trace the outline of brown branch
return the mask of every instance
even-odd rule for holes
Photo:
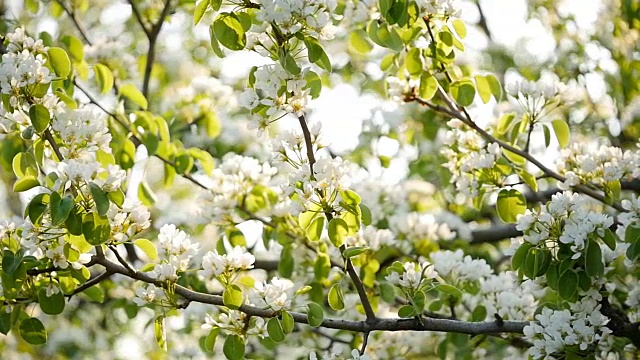
[[[163,9],[159,19],[152,27],[150,31],[145,32],[148,38],[149,44],[146,61],[145,68],[143,83],[143,87],[142,92],[145,97],[149,101],[149,85],[153,64],[155,60],[155,54],[156,42],[161,29],[169,13],[171,0],[165,0]]]
[[[67,14],[74,24],[74,25],[80,34],[83,39],[87,44],[91,46],[93,44],[92,43],[89,39],[86,32],[83,27],[77,19],[75,11],[66,6],[65,2],[61,0],[55,0],[60,6]]]
[[[102,273],[95,277],[90,279],[86,282],[74,290],[71,294],[67,295],[70,298],[75,295],[82,292],[87,289],[93,286],[98,284],[103,281],[109,278],[109,277],[114,274],[108,271],[106,271]]]
[[[355,321],[329,318],[323,320],[321,326],[326,328],[339,329],[364,333],[374,331],[430,331],[453,332],[473,335],[482,334],[493,334],[506,333],[523,334],[523,328],[530,322],[503,321],[499,322],[468,322],[456,320],[427,318],[418,319],[378,318],[368,321]],[[107,259],[103,256],[96,256],[96,263],[102,265],[108,271],[124,275],[130,278],[166,288],[167,284],[139,271],[131,271],[122,266]],[[188,301],[220,306],[224,306],[222,296],[208,294],[194,291],[177,284],[171,284],[172,289],[179,295]],[[252,316],[267,318],[278,316],[278,312],[249,305],[243,305],[238,310]],[[303,313],[291,312],[295,322],[308,324],[307,315]]]
[[[415,101],[436,111],[460,120],[468,126],[480,134],[487,141],[498,144],[503,148],[524,158],[536,166],[548,176],[562,182],[566,181],[566,178],[547,167],[529,153],[515,147],[503,141],[496,138],[481,128],[473,121],[465,110],[460,111],[454,103],[450,100],[445,92],[439,86],[438,92],[448,106],[448,109],[442,106],[431,103],[414,95],[408,96],[404,100]],[[576,191],[589,196],[622,212],[626,212],[619,202],[607,203],[603,194],[591,188],[581,184],[571,187]]]
[[[313,166],[316,161],[313,150],[313,146],[309,129],[304,114],[298,117],[300,125],[301,126],[305,142],[308,160],[309,160],[309,165],[311,174],[310,175],[313,180],[314,176]]]

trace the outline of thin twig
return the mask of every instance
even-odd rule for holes
[[[71,294],[67,295],[70,298],[75,295],[82,292],[87,289],[109,278],[109,277],[114,274],[108,271],[106,271],[89,280],[75,289]]]
[[[298,117],[300,125],[301,126],[305,142],[306,149],[311,175],[310,173],[311,178],[314,178],[314,174],[313,167],[316,161],[313,150],[313,146],[309,129],[304,114]]]
[[[70,18],[83,39],[87,44],[91,46],[93,44],[92,43],[88,37],[86,32],[83,27],[77,19],[75,11],[66,6],[65,2],[61,0],[55,0],[62,8],[67,14]]]

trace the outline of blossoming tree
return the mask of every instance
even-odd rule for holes
[[[21,356],[101,357],[200,358],[330,359],[469,358],[636,358],[640,344],[640,291],[638,259],[640,255],[640,6],[634,1],[604,1],[592,30],[584,31],[560,1],[529,1],[529,14],[550,36],[554,49],[550,56],[536,56],[537,48],[507,48],[496,44],[480,3],[445,0],[159,0],[149,1],[27,0],[17,8],[3,8],[0,74],[0,161],[3,181],[1,223],[0,349],[9,359]],[[315,102],[343,83],[376,100],[351,149],[336,150]],[[220,58],[240,59],[239,54],[252,54],[255,65],[239,76],[228,76]],[[463,17],[460,5],[475,16]]]

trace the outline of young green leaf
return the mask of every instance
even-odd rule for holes
[[[155,246],[150,240],[142,238],[141,238],[134,240],[133,244],[138,248],[143,251],[148,258],[153,261],[157,258],[157,250]]]
[[[328,303],[330,307],[334,310],[340,310],[344,309],[345,304],[344,303],[344,296],[341,288],[339,283],[334,283],[331,287],[328,294]]]
[[[321,236],[324,229],[325,219],[324,217],[320,216],[314,219],[306,230],[306,235],[309,240],[314,242],[319,240]]]
[[[132,84],[125,84],[119,87],[119,95],[125,97],[138,106],[143,109],[146,110],[148,106],[147,100],[140,90]]]
[[[589,240],[586,247],[585,268],[586,273],[591,277],[599,276],[603,276],[605,270],[604,265],[602,258],[602,254],[600,246],[597,242],[593,240]]]
[[[230,284],[232,285],[227,286],[223,293],[223,304],[231,309],[237,309],[243,304],[244,300],[243,294],[241,289],[235,284]]]
[[[99,89],[102,94],[105,94],[113,88],[114,82],[114,77],[112,72],[110,68],[100,63],[96,63],[94,67],[95,78]]]
[[[552,121],[552,125],[557,139],[559,144],[560,148],[565,148],[569,144],[570,138],[570,130],[568,124],[563,120],[560,119]]]
[[[281,323],[279,319],[273,317],[268,320],[267,325],[267,332],[269,335],[270,339],[277,343],[279,343],[285,340],[285,334]]]
[[[461,79],[463,80],[454,81],[450,86],[450,91],[453,98],[459,105],[464,106],[468,106],[473,103],[476,92],[476,90],[472,82],[468,79]]]
[[[197,25],[200,21],[206,12],[210,4],[210,0],[201,0],[196,6],[194,12],[194,20],[193,18],[194,25]]]
[[[223,352],[227,359],[232,360],[239,360],[244,359],[245,349],[245,344],[243,338],[238,335],[232,334],[234,335],[228,335],[226,339],[223,346]]]
[[[47,108],[40,104],[33,104],[29,109],[29,117],[32,123],[34,130],[39,134],[45,131],[48,126],[50,122],[50,114]]]
[[[52,66],[56,74],[57,75],[62,78],[67,78],[71,70],[71,65],[69,57],[65,50],[61,48],[57,47],[50,47],[47,53]]]
[[[65,299],[64,295],[60,290],[56,293],[51,294],[51,296],[47,296],[47,291],[46,287],[38,289],[38,302],[43,313],[50,315],[57,315],[63,312],[65,305]]]
[[[332,242],[334,246],[339,247],[344,244],[345,240],[349,234],[348,224],[341,218],[334,218],[329,222],[328,229],[328,233],[330,241]]]
[[[216,40],[221,44],[230,50],[237,51],[244,49],[247,41],[246,34],[242,25],[238,19],[234,17],[229,13],[220,13],[213,23],[213,30]]]
[[[22,338],[28,343],[32,345],[41,345],[47,343],[47,333],[43,324],[39,319],[35,318],[26,318],[20,322],[19,329],[19,333]]]
[[[517,215],[526,213],[526,199],[518,190],[512,189],[504,189],[499,192],[496,204],[496,209],[499,216],[505,223],[515,223],[517,220]]]
[[[307,310],[307,316],[308,324],[313,327],[318,327],[322,325],[323,320],[324,316],[324,312],[322,308],[319,304],[312,302],[307,304],[308,312]]]

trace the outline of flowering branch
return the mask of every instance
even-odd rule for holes
[[[515,147],[503,141],[496,138],[477,125],[470,117],[466,110],[460,111],[440,86],[437,92],[448,106],[448,109],[442,106],[434,104],[419,97],[414,95],[407,96],[405,101],[415,101],[436,111],[460,120],[477,132],[486,140],[490,142],[496,143],[503,148],[524,158],[532,163],[548,176],[562,182],[566,181],[566,178],[547,167],[529,153]],[[615,201],[608,205],[603,194],[584,185],[579,184],[571,187],[579,192],[589,196],[622,212],[626,212],[619,202]]]
[[[346,330],[364,333],[375,331],[432,331],[453,332],[473,335],[506,333],[521,334],[528,322],[507,321],[481,322],[468,322],[456,320],[428,318],[397,319],[387,318],[376,318],[371,320],[359,321],[354,321],[338,319],[324,319],[321,326],[326,328]],[[131,271],[120,265],[100,256],[96,256],[96,263],[103,266],[108,271],[124,275],[130,278],[166,288],[167,284],[139,271]],[[224,307],[222,296],[194,291],[177,284],[171,284],[172,289],[179,295],[190,302],[196,302]],[[249,305],[242,305],[238,310],[252,316],[256,316],[264,318],[271,318],[279,315],[278,312]],[[295,322],[308,324],[307,314],[291,312]]]

